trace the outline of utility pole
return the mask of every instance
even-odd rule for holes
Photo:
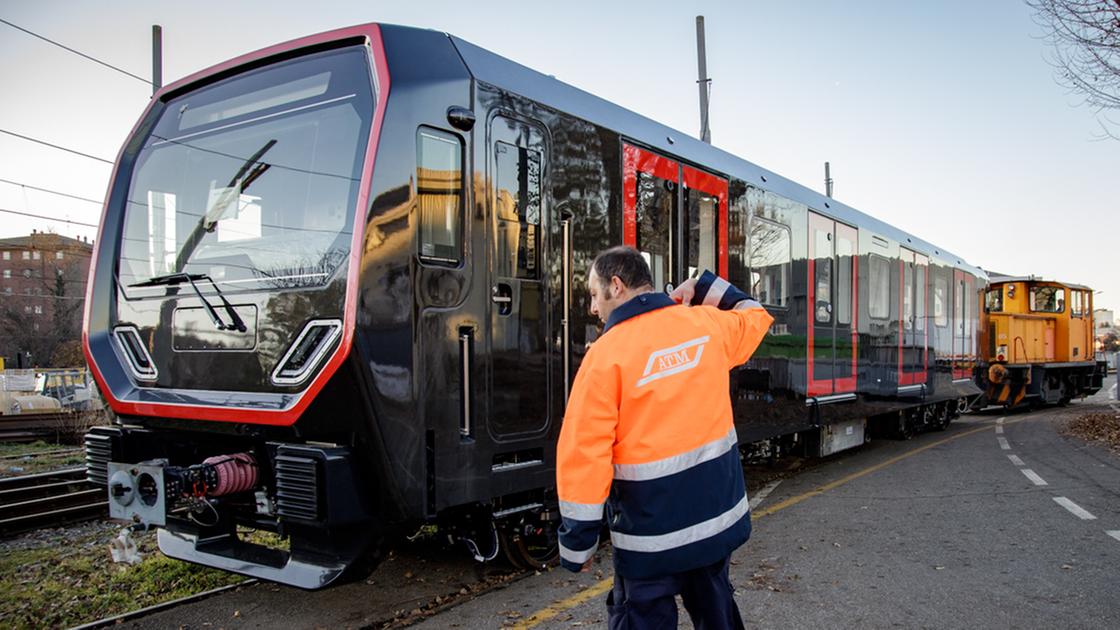
[[[825,189],[827,197],[832,198],[833,194],[833,180],[830,175],[830,164],[826,161],[824,165],[825,169]]]
[[[162,27],[159,25],[152,25],[152,90],[153,96],[162,86]]]
[[[711,79],[707,77],[704,24],[704,16],[696,16],[697,45],[698,55],[698,79],[700,106],[700,139],[706,143],[711,143],[711,134],[709,124],[709,94]]]

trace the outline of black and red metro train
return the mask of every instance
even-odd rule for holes
[[[761,349],[731,379],[736,423],[746,454],[763,456],[793,449],[820,456],[863,443],[872,424],[903,432],[946,425],[979,390],[973,382],[978,294],[987,276],[945,250],[734,156],[445,33],[375,24],[333,31],[251,53],[166,86],[154,98],[119,153],[107,198],[87,297],[84,340],[89,364],[117,419],[87,435],[89,477],[107,487],[114,516],[158,527],[160,548],[169,556],[307,588],[322,587],[373,557],[386,534],[431,523],[463,541],[480,560],[503,553],[516,563],[537,567],[556,556],[555,445],[573,372],[600,329],[588,310],[586,269],[598,250],[624,242],[645,252],[659,289],[711,268],[757,297],[777,320]],[[288,543],[274,548],[238,535],[246,527],[278,532]]]

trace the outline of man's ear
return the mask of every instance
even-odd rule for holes
[[[619,276],[612,276],[610,284],[611,294],[611,298],[616,298],[623,294],[626,288]]]

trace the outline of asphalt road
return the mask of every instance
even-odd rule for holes
[[[1066,421],[1088,411],[1120,411],[1120,405],[1107,399],[1112,379],[1094,400],[1033,412],[971,414],[942,432],[923,435],[909,441],[878,441],[828,459],[774,484],[758,480],[769,471],[749,471],[754,508],[754,535],[733,557],[732,580],[748,628],[1120,628],[1120,455],[1060,433]],[[123,624],[123,628],[382,627],[386,621],[423,629],[466,628],[605,628],[605,593],[610,585],[610,549],[601,550],[593,573],[573,574],[561,569],[523,577],[485,568],[437,546],[419,546],[395,555],[367,581],[313,594],[265,583]],[[682,627],[691,627],[682,611]]]
[[[756,509],[753,539],[733,557],[732,578],[748,628],[1120,628],[1120,456],[1059,433],[1066,421],[1088,411],[1110,411],[1105,395],[1111,382],[1095,400],[1036,412],[971,414],[942,433],[930,433],[906,442],[881,441],[829,460],[780,483]],[[434,616],[417,628],[605,628],[604,590],[609,587],[609,559],[603,551],[600,575],[574,575],[561,570],[533,577]],[[691,627],[682,611],[682,627]]]

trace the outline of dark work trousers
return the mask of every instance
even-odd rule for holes
[[[615,572],[614,585],[607,598],[608,630],[675,630],[679,621],[675,596],[679,594],[696,630],[735,630],[744,628],[739,611],[733,597],[733,590],[728,575],[730,556],[714,564],[680,573],[646,579],[627,579]]]

